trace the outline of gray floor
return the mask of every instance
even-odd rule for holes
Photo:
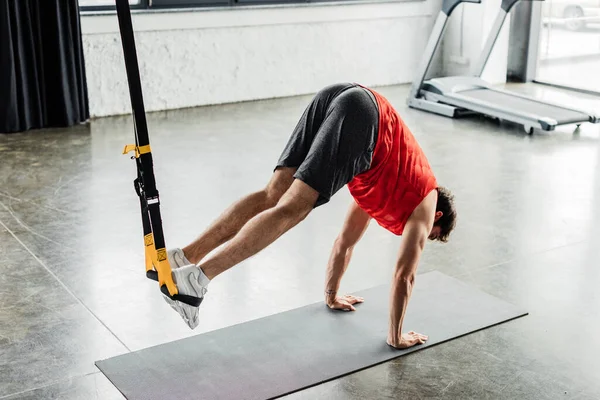
[[[0,136],[0,399],[118,399],[123,398],[94,366],[94,361],[284,311],[321,300],[325,267],[330,247],[340,228],[350,198],[346,189],[268,249],[215,280],[201,308],[201,325],[191,331],[162,300],[154,282],[144,278],[142,241],[137,198],[132,188],[135,164],[120,152],[133,139],[130,116],[98,120],[86,127]],[[482,398],[507,399],[600,399],[600,296],[597,290],[600,280],[600,165],[600,127],[586,124],[577,133],[570,127],[528,137],[521,128],[479,119],[453,120],[405,108],[406,86],[379,89],[396,106],[424,148],[442,184],[454,189],[459,210],[459,224],[450,244],[428,244],[418,272],[438,270],[526,309],[531,315],[292,395],[288,399]],[[273,165],[310,96],[150,114],[149,123],[168,248],[183,245],[194,238],[228,203],[266,183]],[[400,240],[373,224],[356,251],[342,289],[353,292],[388,282]],[[572,104],[582,103],[600,112],[600,102],[546,88],[516,86],[520,90]]]

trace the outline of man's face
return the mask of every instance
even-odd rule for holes
[[[429,236],[428,235],[429,240],[435,240],[440,236],[441,232],[441,227],[437,226],[433,226]]]

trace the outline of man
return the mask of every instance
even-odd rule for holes
[[[265,188],[242,198],[229,207],[198,239],[186,247],[169,250],[168,257],[179,292],[202,298],[206,293],[209,282],[228,269],[259,252],[308,216],[311,210],[328,202],[335,193],[347,185],[354,200],[350,206],[341,232],[335,241],[328,264],[325,291],[325,303],[332,309],[355,311],[354,304],[362,302],[362,298],[338,295],[341,278],[349,264],[353,248],[364,234],[371,218],[395,235],[403,235],[391,290],[390,324],[387,343],[396,348],[406,348],[427,341],[427,336],[414,332],[402,333],[402,324],[414,283],[417,266],[427,239],[445,242],[455,225],[456,214],[452,195],[444,188],[438,186],[427,159],[410,131],[387,100],[377,92],[357,84],[345,83],[327,86],[315,96],[304,112],[275,167],[272,178]],[[175,301],[165,296],[165,300],[177,311],[192,329],[198,325],[198,308]],[[209,259],[204,258],[222,245]]]

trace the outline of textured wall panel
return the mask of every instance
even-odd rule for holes
[[[135,33],[147,111],[151,111],[312,93],[329,84],[340,81],[355,81],[369,85],[389,85],[411,81],[428,38],[432,23],[431,15],[405,17],[310,23],[200,29],[145,31]],[[91,112],[93,116],[101,116],[128,113],[130,108],[119,33],[84,34]]]

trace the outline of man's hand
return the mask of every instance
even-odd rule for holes
[[[401,339],[392,338],[388,337],[387,343],[391,346],[400,349],[404,349],[420,344],[424,344],[428,340],[428,336],[423,335],[413,331],[409,332],[401,335]]]
[[[327,304],[331,309],[335,309],[349,311],[354,311],[356,310],[353,304],[360,303],[364,302],[364,298],[351,295],[345,295],[343,296],[336,296],[334,301],[326,300]]]

